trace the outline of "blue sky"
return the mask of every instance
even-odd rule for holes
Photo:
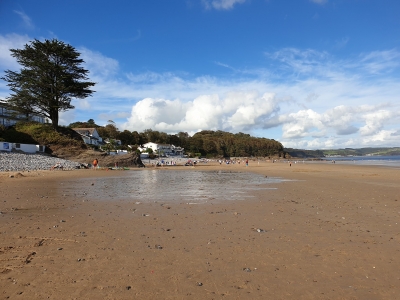
[[[396,0],[143,0],[128,1],[78,0],[62,1],[0,0],[0,75],[7,69],[18,70],[19,66],[10,55],[9,48],[21,48],[35,38],[40,40],[56,38],[72,45],[80,52],[92,81],[96,82],[94,96],[81,100],[73,100],[74,109],[60,114],[60,124],[67,125],[72,122],[93,119],[102,126],[112,119],[120,130],[141,131],[149,128],[170,133],[185,131],[192,134],[200,130],[223,130],[235,133],[243,132],[280,141],[286,147],[309,149],[328,149],[348,147],[400,146],[400,1]],[[0,98],[4,99],[10,94],[4,81],[0,81]]]

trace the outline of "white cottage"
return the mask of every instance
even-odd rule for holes
[[[86,144],[95,145],[99,145],[103,143],[103,141],[101,137],[99,135],[96,129],[97,128],[71,128],[75,131],[79,134],[80,134],[82,138]]]
[[[143,147],[138,147],[138,149],[142,152],[146,151],[146,149],[152,149],[154,154],[169,156],[179,156],[183,155],[184,149],[184,148],[173,146],[175,145],[163,144],[159,144],[151,142],[144,144]]]

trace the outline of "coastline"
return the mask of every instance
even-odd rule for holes
[[[1,242],[0,289],[2,297],[33,299],[78,299],[82,298],[129,299],[179,299],[188,297],[194,299],[269,299],[394,299],[400,292],[398,271],[400,263],[397,259],[400,242],[400,198],[398,194],[400,183],[398,170],[379,166],[365,166],[324,163],[302,164],[262,163],[250,162],[250,166],[209,164],[192,167],[160,167],[156,170],[197,170],[254,172],[266,176],[278,177],[290,180],[272,184],[275,190],[256,190],[247,192],[255,197],[240,201],[212,201],[197,206],[171,202],[97,201],[94,194],[83,200],[70,190],[60,195],[55,189],[68,180],[84,178],[102,179],[111,176],[123,176],[127,171],[85,170],[20,172],[24,176],[9,178],[10,173],[0,174],[0,184],[3,195],[0,207]]]

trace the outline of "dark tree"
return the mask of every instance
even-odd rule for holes
[[[100,126],[95,123],[93,119],[89,119],[88,121],[84,122],[77,121],[77,122],[70,123],[67,127],[72,128],[99,128]]]
[[[135,145],[135,138],[131,131],[125,130],[122,132],[121,132],[117,135],[117,139],[121,140],[122,145]]]
[[[42,42],[36,39],[29,44],[26,44],[24,49],[10,49],[12,55],[22,67],[21,71],[16,72],[9,70],[5,70],[5,76],[0,78],[7,82],[12,93],[7,99],[8,103],[15,109],[27,114],[36,114],[49,118],[52,122],[53,128],[58,129],[59,113],[74,108],[70,101],[74,98],[82,99],[90,96],[94,92],[89,88],[96,84],[88,81],[87,75],[89,71],[80,66],[84,61],[78,57],[81,55],[71,46],[55,39]]]
[[[136,145],[140,145],[144,144],[143,140],[142,139],[141,141],[142,137],[137,131],[133,131],[132,133],[133,139],[132,144]]]

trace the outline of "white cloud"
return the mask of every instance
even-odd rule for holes
[[[90,77],[98,78],[103,79],[116,75],[119,68],[119,64],[117,60],[107,57],[98,52],[90,50],[84,47],[82,47],[76,50],[81,54],[81,58],[85,61],[86,65],[85,69],[86,68],[90,70]]]
[[[128,122],[122,125],[122,129],[135,130],[142,130],[151,128],[154,129],[159,130],[166,127],[175,125],[177,120],[180,120],[184,117],[189,105],[187,105],[178,100],[172,101],[171,100],[159,99],[146,98],[137,102],[132,108],[131,115],[128,119]]]
[[[126,123],[122,124],[122,128],[130,130],[142,130],[150,128],[162,131],[173,132],[185,131],[194,132],[207,129],[218,130],[218,129],[235,131],[236,132],[256,126],[262,127],[264,118],[269,118],[274,114],[277,109],[277,104],[272,94],[265,94],[260,96],[255,92],[241,92],[232,92],[222,99],[217,95],[202,95],[191,101],[156,99],[147,98],[137,102],[132,108],[131,116]]]
[[[336,73],[333,73],[330,66],[332,58],[330,54],[326,52],[322,52],[311,49],[303,50],[298,49],[294,48],[285,48],[280,50],[273,53],[265,53],[266,56],[274,61],[279,62],[279,67],[281,70],[281,72],[290,72],[296,76],[301,75],[316,75],[326,77],[331,77]]]
[[[282,137],[286,139],[296,139],[306,137],[310,135],[321,135],[322,131],[324,127],[322,121],[322,116],[316,112],[310,109],[307,110],[303,110],[280,117],[283,122],[283,126],[282,127],[283,133]]]
[[[0,35],[0,69],[8,69],[15,70],[19,68],[19,64],[17,63],[16,59],[11,56],[10,49],[19,49],[24,47],[24,45],[28,43],[30,39],[27,35],[9,34],[7,35]]]
[[[337,135],[347,135],[352,134],[358,131],[358,129],[354,124],[358,121],[355,117],[356,113],[356,109],[348,106],[341,105],[328,110],[327,110],[323,117],[325,125],[330,127],[335,130]]]
[[[90,103],[87,98],[83,99],[81,99],[73,101],[77,103],[72,104],[77,108],[83,110],[91,109],[89,108],[91,107]]]
[[[67,110],[69,111],[60,112],[59,117],[59,124],[62,125],[67,125],[72,123],[76,121],[76,111],[74,110]]]
[[[21,11],[15,10],[13,11],[20,16],[23,22],[24,26],[28,29],[33,29],[34,27],[33,23],[30,17],[25,13]]]
[[[366,114],[362,117],[365,119],[365,125],[360,128],[360,132],[362,136],[369,136],[378,134],[383,128],[384,124],[386,120],[390,120],[393,114],[391,112],[383,110],[380,110],[375,112]]]
[[[227,98],[225,102],[228,111],[232,111],[232,115],[227,118],[225,129],[227,130],[231,128],[235,131],[239,131],[250,128],[254,126],[261,127],[266,119],[270,119],[279,108],[274,94],[270,93],[266,93],[260,97],[259,97],[257,92],[232,92]]]
[[[315,148],[328,148],[347,147],[375,146],[384,143],[385,146],[395,145],[400,141],[400,137],[396,135],[396,129],[383,129],[391,123],[398,127],[400,114],[389,110],[379,109],[382,105],[373,106],[371,105],[363,105],[358,107],[339,106],[329,110],[321,114],[311,110],[303,111],[287,115],[282,115],[280,118],[282,122],[283,134],[282,136],[284,145],[288,147],[312,149]],[[359,132],[359,135],[353,135]]]
[[[247,1],[245,0],[203,0],[203,3],[207,9],[213,8],[219,10],[227,10],[231,9],[237,4],[241,4]]]
[[[339,137],[353,134],[362,131],[365,135],[375,133],[383,126],[385,122],[390,122],[389,120],[393,119],[393,115],[388,110],[380,109],[386,105],[378,104],[380,105],[363,105],[354,107],[341,105],[335,107],[319,113],[311,109],[305,110],[301,110],[295,113],[284,114],[279,117],[283,126],[283,137],[287,139],[290,138],[301,138],[315,136],[326,137],[332,135]]]
[[[394,135],[395,131],[393,130],[381,130],[372,135],[359,140],[360,144],[359,145],[355,144],[354,143],[353,147],[358,147],[363,146],[368,147],[379,145],[383,147],[396,146],[399,144],[400,140],[399,136]]]
[[[360,64],[368,73],[375,74],[390,72],[399,67],[400,65],[400,52],[394,49],[390,50],[384,51],[376,51],[369,53],[360,55]]]

